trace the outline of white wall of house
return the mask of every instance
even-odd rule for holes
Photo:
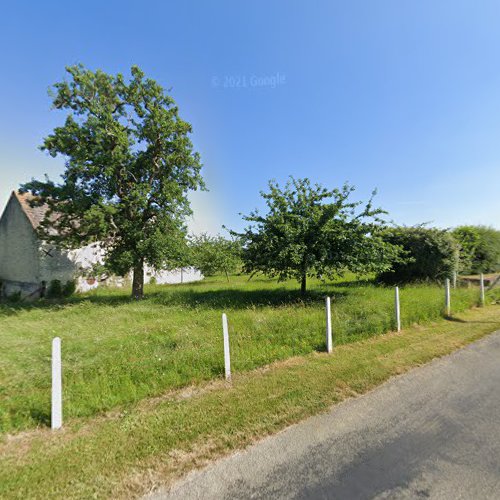
[[[100,284],[96,278],[92,276],[91,270],[94,265],[103,261],[103,253],[101,248],[96,244],[91,244],[78,249],[68,251],[67,254],[70,260],[74,263],[76,287],[76,292],[85,292],[97,288]],[[119,286],[120,282],[118,281],[117,285]]]
[[[38,278],[38,282],[44,282],[48,284],[53,280],[58,280],[63,284],[74,279],[76,270],[74,262],[68,252],[64,250],[60,250],[52,245],[48,245],[44,243],[39,243],[40,267],[40,272]]]
[[[181,269],[167,270],[153,270],[149,268],[146,268],[145,277],[145,283],[149,283],[153,277],[156,284],[178,284],[203,280],[203,274],[198,270],[192,267],[186,267]]]
[[[92,244],[76,250],[69,251],[68,256],[83,276],[79,276],[77,280],[77,291],[84,292],[102,286],[127,286],[131,284],[132,277],[131,273],[124,277],[112,276],[105,281],[100,283],[96,280],[88,279],[90,269],[97,263],[103,263],[104,253],[98,244]],[[173,284],[186,283],[196,281],[203,279],[202,273],[197,269],[190,267],[180,269],[164,270],[156,270],[149,266],[145,265],[144,281],[146,284],[153,281],[159,284]]]

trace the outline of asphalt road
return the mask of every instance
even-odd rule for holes
[[[273,499],[286,498],[309,499],[396,499],[419,498],[454,499],[500,499],[500,331],[453,354],[391,380],[370,393],[335,406],[329,413],[306,420],[204,469],[190,474],[170,490],[156,493],[154,499],[229,499],[258,498]]]

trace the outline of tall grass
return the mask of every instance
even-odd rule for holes
[[[13,431],[49,424],[50,414],[50,342],[55,335],[62,338],[63,368],[64,417],[87,417],[118,407],[122,409],[146,397],[158,395],[166,391],[221,376],[224,372],[221,324],[221,313],[226,311],[229,321],[232,367],[233,372],[245,371],[288,357],[325,349],[324,295],[332,296],[332,322],[335,344],[344,344],[388,331],[394,327],[393,289],[376,286],[368,282],[337,282],[329,284],[313,281],[306,301],[300,298],[294,282],[279,283],[264,279],[255,279],[248,283],[246,277],[233,277],[230,283],[215,278],[198,283],[174,286],[150,286],[146,288],[147,298],[140,302],[131,302],[127,290],[101,290],[59,303],[42,302],[30,305],[0,306],[0,432]],[[401,310],[403,326],[433,320],[442,315],[444,291],[436,286],[413,286],[401,289]],[[452,290],[453,311],[462,311],[477,303],[478,295],[475,289]]]

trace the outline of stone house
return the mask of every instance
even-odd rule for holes
[[[75,281],[77,292],[84,292],[101,285],[121,286],[129,282],[130,277],[110,277],[100,282],[92,274],[92,266],[102,260],[98,244],[89,245],[75,250],[63,250],[40,240],[36,230],[44,218],[47,206],[31,206],[32,194],[13,191],[0,219],[0,296],[4,297],[17,293],[26,299],[42,297],[51,281],[59,280],[63,285],[69,281]],[[145,268],[145,283],[155,280],[159,284],[188,282],[201,280],[203,276],[198,270],[191,268],[168,270],[157,270]]]

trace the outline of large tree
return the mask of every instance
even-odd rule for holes
[[[74,248],[95,242],[103,249],[105,267],[115,274],[124,275],[133,270],[132,296],[138,299],[143,297],[144,265],[148,264],[157,268],[175,264],[182,259],[185,248],[185,219],[191,212],[187,195],[189,191],[204,187],[199,154],[194,151],[189,137],[192,130],[191,125],[179,117],[178,108],[171,96],[155,81],[146,77],[136,65],[131,68],[131,76],[127,81],[122,74],[110,75],[99,70],[94,72],[79,65],[66,68],[70,79],[55,85],[51,92],[54,109],[68,111],[65,123],[45,139],[41,148],[54,157],[63,156],[66,166],[61,182],[31,180],[21,188],[38,196],[39,203],[48,203],[49,209],[40,229],[41,236],[46,240],[64,247]]]
[[[306,292],[307,276],[332,278],[348,270],[358,273],[376,272],[389,269],[392,261],[399,255],[400,248],[384,241],[380,235],[383,227],[381,216],[385,211],[373,207],[372,198],[365,204],[348,200],[354,188],[346,184],[340,189],[327,189],[318,184],[312,185],[309,179],[290,179],[283,189],[274,181],[269,182],[269,191],[260,193],[267,206],[267,212],[264,216],[255,211],[243,219],[251,223],[241,234],[232,232],[242,238],[244,267],[247,272],[260,271],[270,276],[277,276],[281,281],[293,277],[300,282],[302,295]]]

